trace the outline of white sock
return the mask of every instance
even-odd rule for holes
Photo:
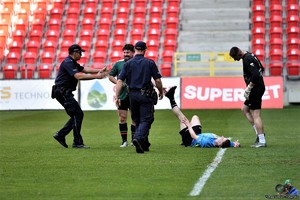
[[[258,135],[258,133],[255,125],[253,125],[253,129],[255,130],[256,135]]]
[[[264,133],[260,134],[258,134],[260,144],[261,143],[266,143]]]

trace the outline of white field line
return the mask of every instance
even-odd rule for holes
[[[200,195],[201,192],[205,184],[214,170],[216,169],[218,165],[221,161],[224,154],[226,150],[226,148],[223,148],[219,150],[215,158],[212,163],[211,163],[203,174],[199,179],[197,183],[195,184],[193,189],[190,193],[189,195],[192,196],[196,196]]]

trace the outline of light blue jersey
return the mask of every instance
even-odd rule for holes
[[[215,144],[215,140],[221,136],[219,136],[213,133],[202,133],[200,134],[199,134],[197,139],[193,139],[191,145],[193,147],[209,148],[213,148],[216,147]],[[230,141],[230,147],[234,147],[234,143]]]

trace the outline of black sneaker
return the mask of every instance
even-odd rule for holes
[[[175,89],[176,91],[177,86],[174,86],[170,88],[165,94],[166,97],[170,99],[174,99]]]
[[[60,144],[66,148],[68,148],[68,145],[66,144],[65,137],[59,136],[57,132],[54,136],[53,134],[54,139],[56,139]]]
[[[151,145],[152,144],[148,142],[144,142],[146,143],[143,143],[142,147],[144,151],[145,151],[149,152],[149,148]]]
[[[137,139],[133,139],[133,141],[132,141],[134,145],[136,148],[136,152],[139,153],[144,153],[144,151],[141,145]]]
[[[82,148],[86,149],[90,148],[90,147],[83,144],[79,145],[74,144],[73,143],[72,148]]]

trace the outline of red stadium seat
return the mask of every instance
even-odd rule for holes
[[[271,38],[269,42],[269,45],[270,49],[283,49],[283,40],[280,38]]]
[[[93,37],[93,32],[94,31],[90,30],[86,29],[88,30],[82,29],[79,34],[80,38],[80,40],[82,40],[91,41],[91,40]]]
[[[44,19],[36,18],[34,18],[32,23],[31,24],[31,31],[38,31],[42,32],[44,28],[45,23]]]
[[[84,53],[88,53],[90,51],[91,47],[91,42],[89,41],[82,40],[77,43],[87,52]]]
[[[264,16],[253,16],[251,20],[252,22],[252,27],[255,28],[259,27],[264,28],[265,26],[265,21],[266,21]]]
[[[159,56],[157,51],[153,51],[147,50],[145,54],[145,58],[146,57],[153,60],[155,62],[157,62]]]
[[[162,7],[163,5],[164,0],[150,0],[151,6],[152,7]]]
[[[35,66],[31,65],[24,65],[26,66],[21,66],[20,71],[21,69],[21,78],[24,79],[32,79],[34,76]]]
[[[72,29],[64,29],[63,33],[62,31],[62,36],[63,40],[65,40],[74,42],[76,37],[76,31],[75,31]]]
[[[137,7],[143,7],[145,10],[148,0],[134,0],[134,6]]]
[[[108,39],[110,35],[110,30],[106,29],[100,29],[96,32],[97,40],[101,40],[108,41]]]
[[[40,46],[40,42],[38,41],[33,40],[29,40],[26,45],[26,51],[28,52],[32,52],[38,54],[39,52]]]
[[[132,40],[143,40],[144,34],[144,30],[142,29],[132,29],[130,33],[131,39]]]
[[[46,65],[42,65],[38,66],[38,70],[37,68],[39,78],[42,79],[47,79],[51,78],[51,73],[53,69],[52,65],[50,65],[44,64]]]
[[[116,52],[121,51],[122,51],[122,49],[124,45],[124,40],[114,40],[114,42],[113,40],[111,44],[112,48],[112,51]]]
[[[63,9],[65,5],[66,1],[64,0],[53,0],[53,2],[52,3],[54,8],[56,8]]]
[[[67,16],[66,20],[71,19],[76,19],[78,22],[79,15],[80,17],[80,12],[78,12],[78,8],[73,7],[69,7],[66,11],[66,16]]]
[[[56,19],[61,20],[63,16],[63,8],[55,7],[53,7],[50,11],[50,19]]]
[[[150,51],[157,51],[158,53],[160,44],[159,40],[148,40],[147,43],[147,50]]]
[[[290,38],[299,38],[300,31],[299,27],[291,26],[293,27],[287,27],[286,33],[287,31],[287,36],[288,40]]]
[[[148,40],[154,39],[155,40],[159,40],[161,35],[161,33],[160,29],[149,29],[147,32]]]
[[[13,52],[9,52],[6,57],[6,63],[9,64],[19,64],[20,60],[20,54]]]
[[[76,8],[76,9],[80,10],[81,5],[82,1],[83,0],[69,0],[68,3],[69,1],[69,6],[72,7]]]
[[[7,8],[11,13],[14,9],[14,0],[3,0],[2,3],[4,8]]]
[[[87,51],[83,53],[82,54],[82,55],[79,61],[78,62],[78,63],[83,64],[85,64],[89,62],[90,56],[89,52]]]
[[[95,52],[107,52],[107,51],[109,47],[108,41],[106,40],[98,40],[98,38],[95,44],[94,43],[95,47]]]
[[[290,76],[299,76],[300,63],[298,62],[296,63],[287,63],[287,75]]]
[[[291,38],[287,39],[287,49],[300,49],[300,39],[298,38]]]
[[[147,10],[143,7],[134,7],[133,11],[134,19],[137,18],[141,18],[146,19]]]
[[[58,42],[59,38],[60,32],[56,30],[50,30],[52,29],[48,30],[45,34],[47,42],[48,41],[52,41],[56,43]]]
[[[118,3],[118,7],[123,7],[128,9],[130,5],[131,1],[132,0],[119,0]]]
[[[41,54],[40,63],[43,64],[53,64],[55,60],[55,54],[52,52],[45,52],[45,51]]]
[[[106,50],[105,52],[101,51],[95,51],[93,54],[93,63],[105,63],[106,59]]]
[[[115,27],[115,29],[127,29],[128,21],[128,19],[122,18],[117,18],[114,23]]]
[[[120,18],[128,18],[129,17],[130,9],[127,8],[129,7],[121,7],[119,6],[116,12],[117,12],[117,17]]]
[[[151,20],[150,18],[148,22],[149,26],[149,29],[160,29],[161,28],[161,24],[162,24],[161,18],[151,18]]]
[[[25,52],[23,56],[24,64],[36,64],[38,57],[38,55],[34,52]]]
[[[171,63],[164,63],[160,65],[160,67],[161,73],[163,77],[167,77],[171,76],[172,68],[172,67]]]
[[[55,19],[50,19],[48,23],[48,30],[53,30],[60,31],[61,29],[61,23],[62,25],[61,19],[59,19],[53,18]]]
[[[40,42],[41,41],[43,36],[43,32],[39,30],[35,29],[33,29],[28,33],[29,39],[29,40],[33,40],[37,42]]]
[[[277,4],[281,4],[281,0],[269,0],[269,4],[272,5]]]
[[[175,40],[176,42],[178,34],[178,33],[177,29],[165,29],[164,33],[165,39],[166,40],[170,39],[171,40]]]
[[[179,17],[179,13],[180,13],[179,7],[172,6],[168,6],[166,12],[167,15],[166,16],[167,18],[172,17],[178,18]]]
[[[177,44],[176,40],[166,39],[168,40],[164,40],[163,47],[164,45],[164,51],[176,51],[177,45]]]
[[[84,29],[93,30],[95,25],[95,21],[94,19],[84,18],[81,22],[81,28]]]
[[[108,8],[112,9],[115,2],[115,0],[104,0],[100,1],[102,2],[102,7],[110,7]]]
[[[67,18],[65,22],[64,27],[66,29],[70,29],[74,31],[75,33],[78,27],[79,23],[78,19],[72,18]]]
[[[68,52],[69,47],[74,44],[74,42],[69,40],[63,40],[60,44],[60,51]]]
[[[113,63],[117,62],[119,60],[123,59],[123,52],[121,51],[112,51],[110,54],[110,61]]]
[[[92,7],[96,8],[98,3],[98,0],[86,0],[85,2],[85,6],[88,7]]]
[[[114,39],[115,40],[125,40],[127,36],[127,30],[123,29],[115,29],[113,33]]]
[[[252,12],[253,16],[265,16],[265,6],[260,4],[253,4],[251,10],[252,8]]]
[[[22,42],[17,41],[13,41],[10,45],[9,48],[9,52],[13,53],[11,52],[13,52],[17,54],[21,54],[22,49],[23,45]]]
[[[252,49],[265,49],[266,43],[265,39],[259,38],[255,38],[251,41],[252,47]]]
[[[271,49],[269,53],[270,62],[274,62],[274,61],[278,62],[282,62],[283,57],[283,53],[282,49]]]
[[[103,18],[107,18],[111,20],[113,15],[113,11],[112,7],[105,7],[105,6],[101,8],[100,12],[100,16],[101,18],[99,19]]]
[[[98,25],[100,29],[110,30],[111,29],[112,21],[110,18],[100,18],[99,22],[98,20]]]
[[[167,1],[167,5],[170,6],[175,6],[179,7],[181,0],[165,0]]]
[[[286,11],[288,15],[299,15],[299,10],[300,12],[299,5],[297,4],[287,4],[286,7]]]
[[[166,22],[166,28],[168,29],[172,28],[170,29],[177,29],[178,27],[179,22],[178,18],[174,17],[169,17],[171,18],[167,18],[165,24]]]
[[[69,51],[62,51],[58,54],[57,58],[58,56],[58,62],[60,63],[69,55],[68,52]]]
[[[21,30],[17,30],[12,33],[12,37],[13,41],[17,41],[23,43],[24,40],[26,35],[26,32],[25,32]]]
[[[264,49],[254,49],[252,52],[255,54],[262,63],[265,63],[266,54]]]
[[[16,24],[15,22],[15,29],[17,30],[21,30],[25,32],[27,32],[28,26],[28,21],[27,20],[19,19],[18,19]]]
[[[42,46],[43,51],[47,52],[51,52],[52,53],[56,52],[57,48],[57,43],[49,40],[50,41],[45,41]]]
[[[6,79],[13,79],[17,78],[17,75],[18,69],[17,65],[13,65],[9,64],[11,65],[5,65],[3,68],[3,78]]]
[[[83,11],[83,17],[86,18],[95,19],[97,12],[96,7],[85,7]]]
[[[271,76],[282,76],[283,68],[283,63],[281,62],[276,62],[274,63],[270,63],[269,66],[269,72]]]
[[[298,49],[288,49],[287,54],[287,62],[298,62],[299,64],[300,58],[300,50]]]
[[[269,31],[270,39],[275,38],[282,38],[282,36],[283,32],[281,27],[271,27]]]
[[[269,24],[270,22],[270,27],[282,27],[282,22],[283,20],[281,15],[274,15],[270,16],[269,22],[270,20]]]
[[[299,21],[300,23],[299,15],[293,15],[289,14],[286,19],[287,26],[290,27],[294,27],[292,26],[296,27],[299,27]]]
[[[162,56],[163,58],[163,63],[172,63],[173,61],[173,59],[174,51],[164,51]]]
[[[272,4],[269,6],[269,10],[270,16],[282,16],[282,5],[280,4]]]
[[[134,18],[132,24],[133,22],[133,29],[144,29],[146,22],[145,18]]]
[[[150,11],[150,18],[161,18],[162,16],[163,11],[162,7],[152,7],[154,6],[151,7],[149,13]]]

